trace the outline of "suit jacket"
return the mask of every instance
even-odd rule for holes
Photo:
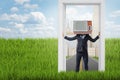
[[[83,40],[80,36],[82,35],[78,34],[76,36],[72,37],[65,36],[64,38],[67,40],[72,41],[72,40],[76,40],[77,38],[77,49],[76,50],[78,53],[81,45],[84,46],[84,50],[82,50],[86,53],[88,53],[87,48],[87,41],[90,40],[91,42],[95,42],[98,38],[99,40],[99,36],[95,36],[97,37],[93,39],[94,38],[90,38],[92,37],[88,35],[90,34],[85,34],[85,36]]]

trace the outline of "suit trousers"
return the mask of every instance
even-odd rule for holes
[[[76,72],[79,72],[80,68],[80,63],[82,56],[83,58],[85,70],[88,70],[88,53],[82,52],[77,52],[76,57]]]

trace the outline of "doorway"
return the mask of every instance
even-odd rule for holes
[[[92,38],[94,38],[98,35],[99,31],[99,6],[97,5],[66,5],[66,19],[65,23],[66,21],[64,28],[65,26],[64,30],[64,34],[70,37],[75,36],[75,34],[73,32],[73,26],[74,28],[73,23],[75,21],[81,21],[83,23],[87,21],[92,21],[92,32],[93,33],[89,34]],[[64,40],[64,45],[63,45],[65,49],[66,49],[64,54],[66,54],[66,71],[75,71],[76,63],[76,52],[77,40],[71,41]],[[99,55],[98,57],[99,53],[99,40],[98,40],[94,43],[93,43],[89,41],[88,42],[88,56],[89,56],[88,60],[88,64],[89,70],[98,70],[98,63]],[[82,57],[80,64],[80,70],[84,70],[84,66],[83,59]],[[84,27],[84,24],[80,24],[83,25]]]
[[[104,4],[102,3],[105,3],[101,0],[96,0],[98,1],[94,0],[89,1],[87,0],[83,1],[73,0],[59,0],[59,33],[58,35],[59,39],[58,44],[59,42],[58,49],[58,69],[59,73],[61,71],[66,71],[66,60],[67,52],[67,48],[65,44],[64,38],[62,37],[62,33],[65,32],[66,29],[65,28],[67,22],[65,21],[67,21],[66,18],[66,9],[67,5],[70,6],[79,5],[83,5],[81,6],[85,5],[89,6],[93,5],[91,6],[97,6],[97,7],[96,11],[97,10],[99,15],[98,18],[99,18],[98,21],[99,26],[98,29],[100,33],[100,39],[98,43],[98,49],[99,47],[98,55],[99,59],[98,57],[98,70],[103,71],[105,70],[105,58],[104,54],[105,56],[104,43],[104,34],[103,36],[104,32],[104,18],[103,14],[104,10],[103,12],[104,8]],[[69,24],[69,21],[68,22]]]

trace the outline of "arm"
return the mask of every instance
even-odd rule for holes
[[[99,35],[94,38],[95,39],[91,38],[92,37],[88,35],[88,40],[93,41],[91,42],[95,42],[98,38],[99,40]]]
[[[72,37],[65,36],[64,39],[71,41],[77,39],[76,36]]]

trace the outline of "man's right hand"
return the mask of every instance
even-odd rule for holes
[[[64,33],[62,33],[63,38],[64,37]]]
[[[100,36],[100,32],[99,31],[98,36]]]

